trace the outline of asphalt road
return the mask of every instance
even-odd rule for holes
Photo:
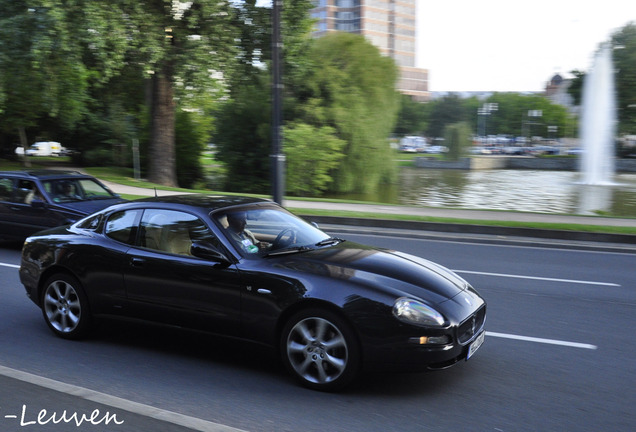
[[[0,247],[0,318],[0,431],[183,431],[187,430],[304,431],[623,431],[636,431],[636,361],[636,344],[632,333],[636,325],[635,254],[551,247],[510,245],[397,237],[345,234],[348,239],[397,249],[423,256],[451,268],[471,282],[488,301],[487,339],[471,360],[444,371],[422,374],[367,374],[352,388],[341,394],[326,394],[299,388],[284,372],[274,353],[263,348],[192,333],[127,323],[106,323],[89,341],[71,342],[55,338],[47,328],[37,308],[26,297],[18,280],[19,248]],[[85,420],[81,426],[59,420],[65,409],[67,418],[89,417],[97,410],[93,423]],[[92,424],[110,414],[110,424]]]

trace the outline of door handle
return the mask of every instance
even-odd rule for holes
[[[141,258],[131,258],[130,260],[130,264],[134,267],[142,267],[145,262],[145,260]]]

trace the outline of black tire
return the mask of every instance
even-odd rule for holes
[[[67,339],[79,339],[87,335],[91,326],[91,318],[87,300],[80,283],[76,278],[66,274],[55,274],[46,281],[42,294],[41,305],[44,318],[50,329],[58,336]]]
[[[358,346],[357,339],[351,327],[346,321],[336,314],[327,310],[319,309],[308,309],[299,312],[292,316],[283,328],[280,347],[283,360],[290,373],[305,386],[319,391],[334,391],[342,389],[354,379],[360,370],[360,350]]]

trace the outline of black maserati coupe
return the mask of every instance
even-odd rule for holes
[[[362,369],[409,371],[446,368],[462,360],[468,360],[483,343],[487,304],[471,285],[448,269],[424,259],[396,251],[362,245],[331,236],[268,200],[236,196],[177,195],[120,203],[81,219],[72,225],[45,230],[26,239],[22,253],[20,278],[30,299],[40,307],[47,325],[61,338],[76,339],[86,336],[97,319],[107,317],[124,317],[194,329],[272,346],[280,351],[285,366],[303,385],[320,390],[338,390],[351,382]]]

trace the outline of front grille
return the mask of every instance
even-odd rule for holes
[[[460,324],[457,331],[458,339],[459,343],[463,345],[467,343],[476,335],[480,332],[484,325],[485,318],[486,314],[486,309],[485,305],[484,305],[472,315],[467,319]]]

